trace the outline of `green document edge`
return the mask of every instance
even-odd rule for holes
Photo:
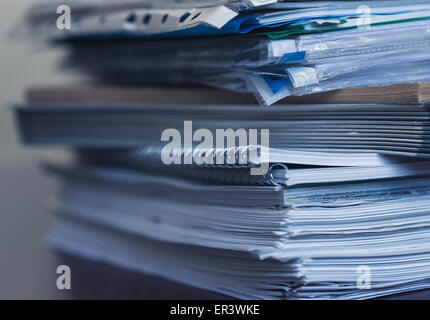
[[[359,26],[348,26],[342,27],[342,24],[348,22],[344,18],[339,26],[339,24],[334,27],[323,27],[320,29],[309,29],[313,22],[303,24],[287,26],[285,30],[281,30],[269,32],[257,33],[251,35],[266,36],[272,40],[276,40],[280,39],[294,35],[307,34],[311,34],[320,33],[357,28]],[[366,25],[360,25],[360,27],[375,26],[380,25],[384,25],[409,22],[423,20],[429,20],[430,16],[421,18],[400,20],[388,22],[377,23]]]

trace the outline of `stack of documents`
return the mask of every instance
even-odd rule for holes
[[[206,85],[241,92],[252,92],[261,104],[269,105],[287,96],[297,96],[346,88],[426,81],[430,81],[430,32],[430,3],[426,1],[284,1],[269,0],[261,1],[166,1],[155,7],[154,1],[124,1],[119,4],[112,1],[102,1],[90,6],[83,1],[69,1],[72,13],[69,26],[59,24],[53,5],[41,5],[33,9],[27,18],[27,30],[33,36],[40,35],[69,48],[69,55],[64,63],[71,68],[82,70],[98,79],[111,84],[180,86],[185,85],[201,86]]]
[[[320,169],[274,170],[272,185],[248,185],[237,178],[236,185],[190,181],[145,171],[103,166],[80,166],[76,168],[60,168],[50,166],[50,170],[63,179],[65,186],[58,204],[62,212],[59,223],[55,226],[48,239],[53,246],[69,253],[166,278],[240,298],[266,299],[291,298],[369,298],[430,287],[430,226],[429,205],[430,201],[429,162],[417,165],[424,168],[425,174],[410,167],[381,169],[391,171],[410,171],[407,177],[358,181],[356,174],[366,176],[366,171],[378,172],[376,168]],[[332,174],[326,183],[323,177]],[[343,182],[334,182],[333,175]],[[351,173],[351,182],[346,178]]]
[[[368,104],[276,105],[264,110],[254,105],[220,104],[137,103],[108,101],[101,93],[109,91],[100,87],[88,95],[85,90],[57,89],[32,90],[29,96],[35,99],[15,109],[23,142],[32,145],[64,145],[75,149],[76,159],[72,164],[45,163],[45,169],[63,181],[64,188],[58,199],[59,221],[48,236],[49,244],[62,251],[122,267],[155,275],[240,298],[276,299],[371,298],[430,287],[430,160],[427,146],[430,112],[426,105]],[[215,157],[221,153],[228,158],[232,151],[235,161],[209,164],[164,164],[161,160],[165,143],[159,141],[164,129],[173,127],[184,135],[186,122],[191,122],[195,130],[202,128],[215,131],[219,128],[270,130],[270,144],[267,149],[262,145],[225,149],[204,149],[205,153]],[[254,176],[250,170],[262,164],[267,161],[268,172]],[[248,157],[246,162],[238,162],[251,147],[260,149],[254,158]],[[189,151],[182,147],[178,155],[183,160]]]
[[[430,106],[427,102],[430,97],[430,4],[426,1],[280,1],[273,0],[219,1],[101,1],[70,1],[71,29],[53,13],[60,3],[38,5],[26,16],[27,32],[69,49],[63,66],[92,75],[95,83],[65,88],[34,88],[27,92],[27,101],[14,109],[22,143],[34,146],[60,146],[70,148],[75,156],[71,163],[44,162],[43,169],[62,182],[63,188],[57,199],[58,219],[47,239],[50,246],[70,254],[161,277],[243,299],[365,299],[430,288]],[[261,109],[254,97],[263,105],[278,103]]]
[[[275,105],[263,111],[254,105],[245,105],[157,104],[149,104],[100,102],[78,102],[58,101],[40,102],[17,108],[17,115],[20,122],[23,141],[30,143],[45,143],[67,145],[75,147],[120,147],[135,148],[145,145],[150,146],[165,145],[160,141],[163,130],[173,128],[183,132],[185,122],[191,122],[194,130],[205,128],[215,133],[217,129],[257,129],[258,141],[261,141],[261,129],[270,129],[270,162],[283,162],[316,165],[330,165],[343,162],[345,156],[347,165],[358,164],[378,165],[390,160],[382,159],[379,155],[430,157],[429,131],[430,127],[430,108],[426,105],[358,104],[290,105]],[[309,152],[314,156],[306,156]],[[168,89],[164,94],[169,95]]]

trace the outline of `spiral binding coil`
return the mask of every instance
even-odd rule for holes
[[[181,177],[185,175],[193,179],[208,182],[219,184],[238,185],[250,185],[271,186],[275,186],[279,185],[277,181],[273,175],[270,171],[264,175],[251,175],[248,168],[238,168],[234,169],[226,168],[190,168],[181,173]]]
[[[146,170],[148,169],[165,174],[201,181],[219,184],[242,185],[279,186],[280,184],[275,172],[281,170],[285,171],[289,169],[283,164],[272,164],[269,169],[267,174],[261,175],[251,175],[250,172],[251,165],[195,165],[181,165],[179,170],[179,165],[164,165],[161,161],[160,155],[161,147],[157,146],[146,146],[126,152],[119,150],[96,150],[80,150],[79,154],[83,163],[91,165],[97,165],[101,163],[106,165],[125,166]],[[215,157],[218,153],[226,157],[234,155],[238,159],[249,149],[247,146],[242,148],[218,149],[207,150],[208,153]]]
[[[259,166],[261,163],[254,159],[250,159],[249,155],[252,153],[259,155],[261,154],[261,146],[239,146],[241,147],[221,148],[199,149],[172,149],[171,155],[183,159],[191,158],[195,159],[196,157],[204,159],[203,163],[199,164],[195,163],[191,164],[194,166],[203,167],[230,168],[250,168]],[[156,161],[161,163],[161,158],[163,146],[142,146],[130,152],[130,158],[139,159],[147,161]]]

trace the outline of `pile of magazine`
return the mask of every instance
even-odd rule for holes
[[[250,299],[365,299],[430,288],[430,107],[425,103],[430,97],[430,4],[426,1],[144,1],[103,1],[89,5],[87,1],[70,1],[68,6],[52,3],[38,5],[27,15],[25,32],[54,45],[66,47],[69,53],[61,66],[92,75],[93,82],[65,88],[40,88],[28,90],[26,103],[14,108],[22,141],[29,145],[55,145],[71,148],[76,156],[73,163],[46,162],[43,168],[64,183],[56,205],[61,213],[47,238],[50,245],[66,253],[165,278],[239,298]]]

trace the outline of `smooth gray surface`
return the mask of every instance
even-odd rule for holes
[[[19,145],[10,108],[10,103],[21,101],[24,88],[28,86],[72,81],[72,79],[53,71],[53,66],[61,55],[28,44],[26,39],[10,39],[10,33],[14,31],[26,6],[33,1],[15,0],[1,0],[0,5],[0,299],[44,299],[65,297],[55,288],[56,262],[52,253],[46,249],[43,243],[43,236],[48,229],[53,216],[50,210],[49,196],[56,192],[55,182],[44,176],[38,169],[39,158],[46,156],[58,158],[66,156],[61,152],[43,151],[32,149],[25,149]]]

